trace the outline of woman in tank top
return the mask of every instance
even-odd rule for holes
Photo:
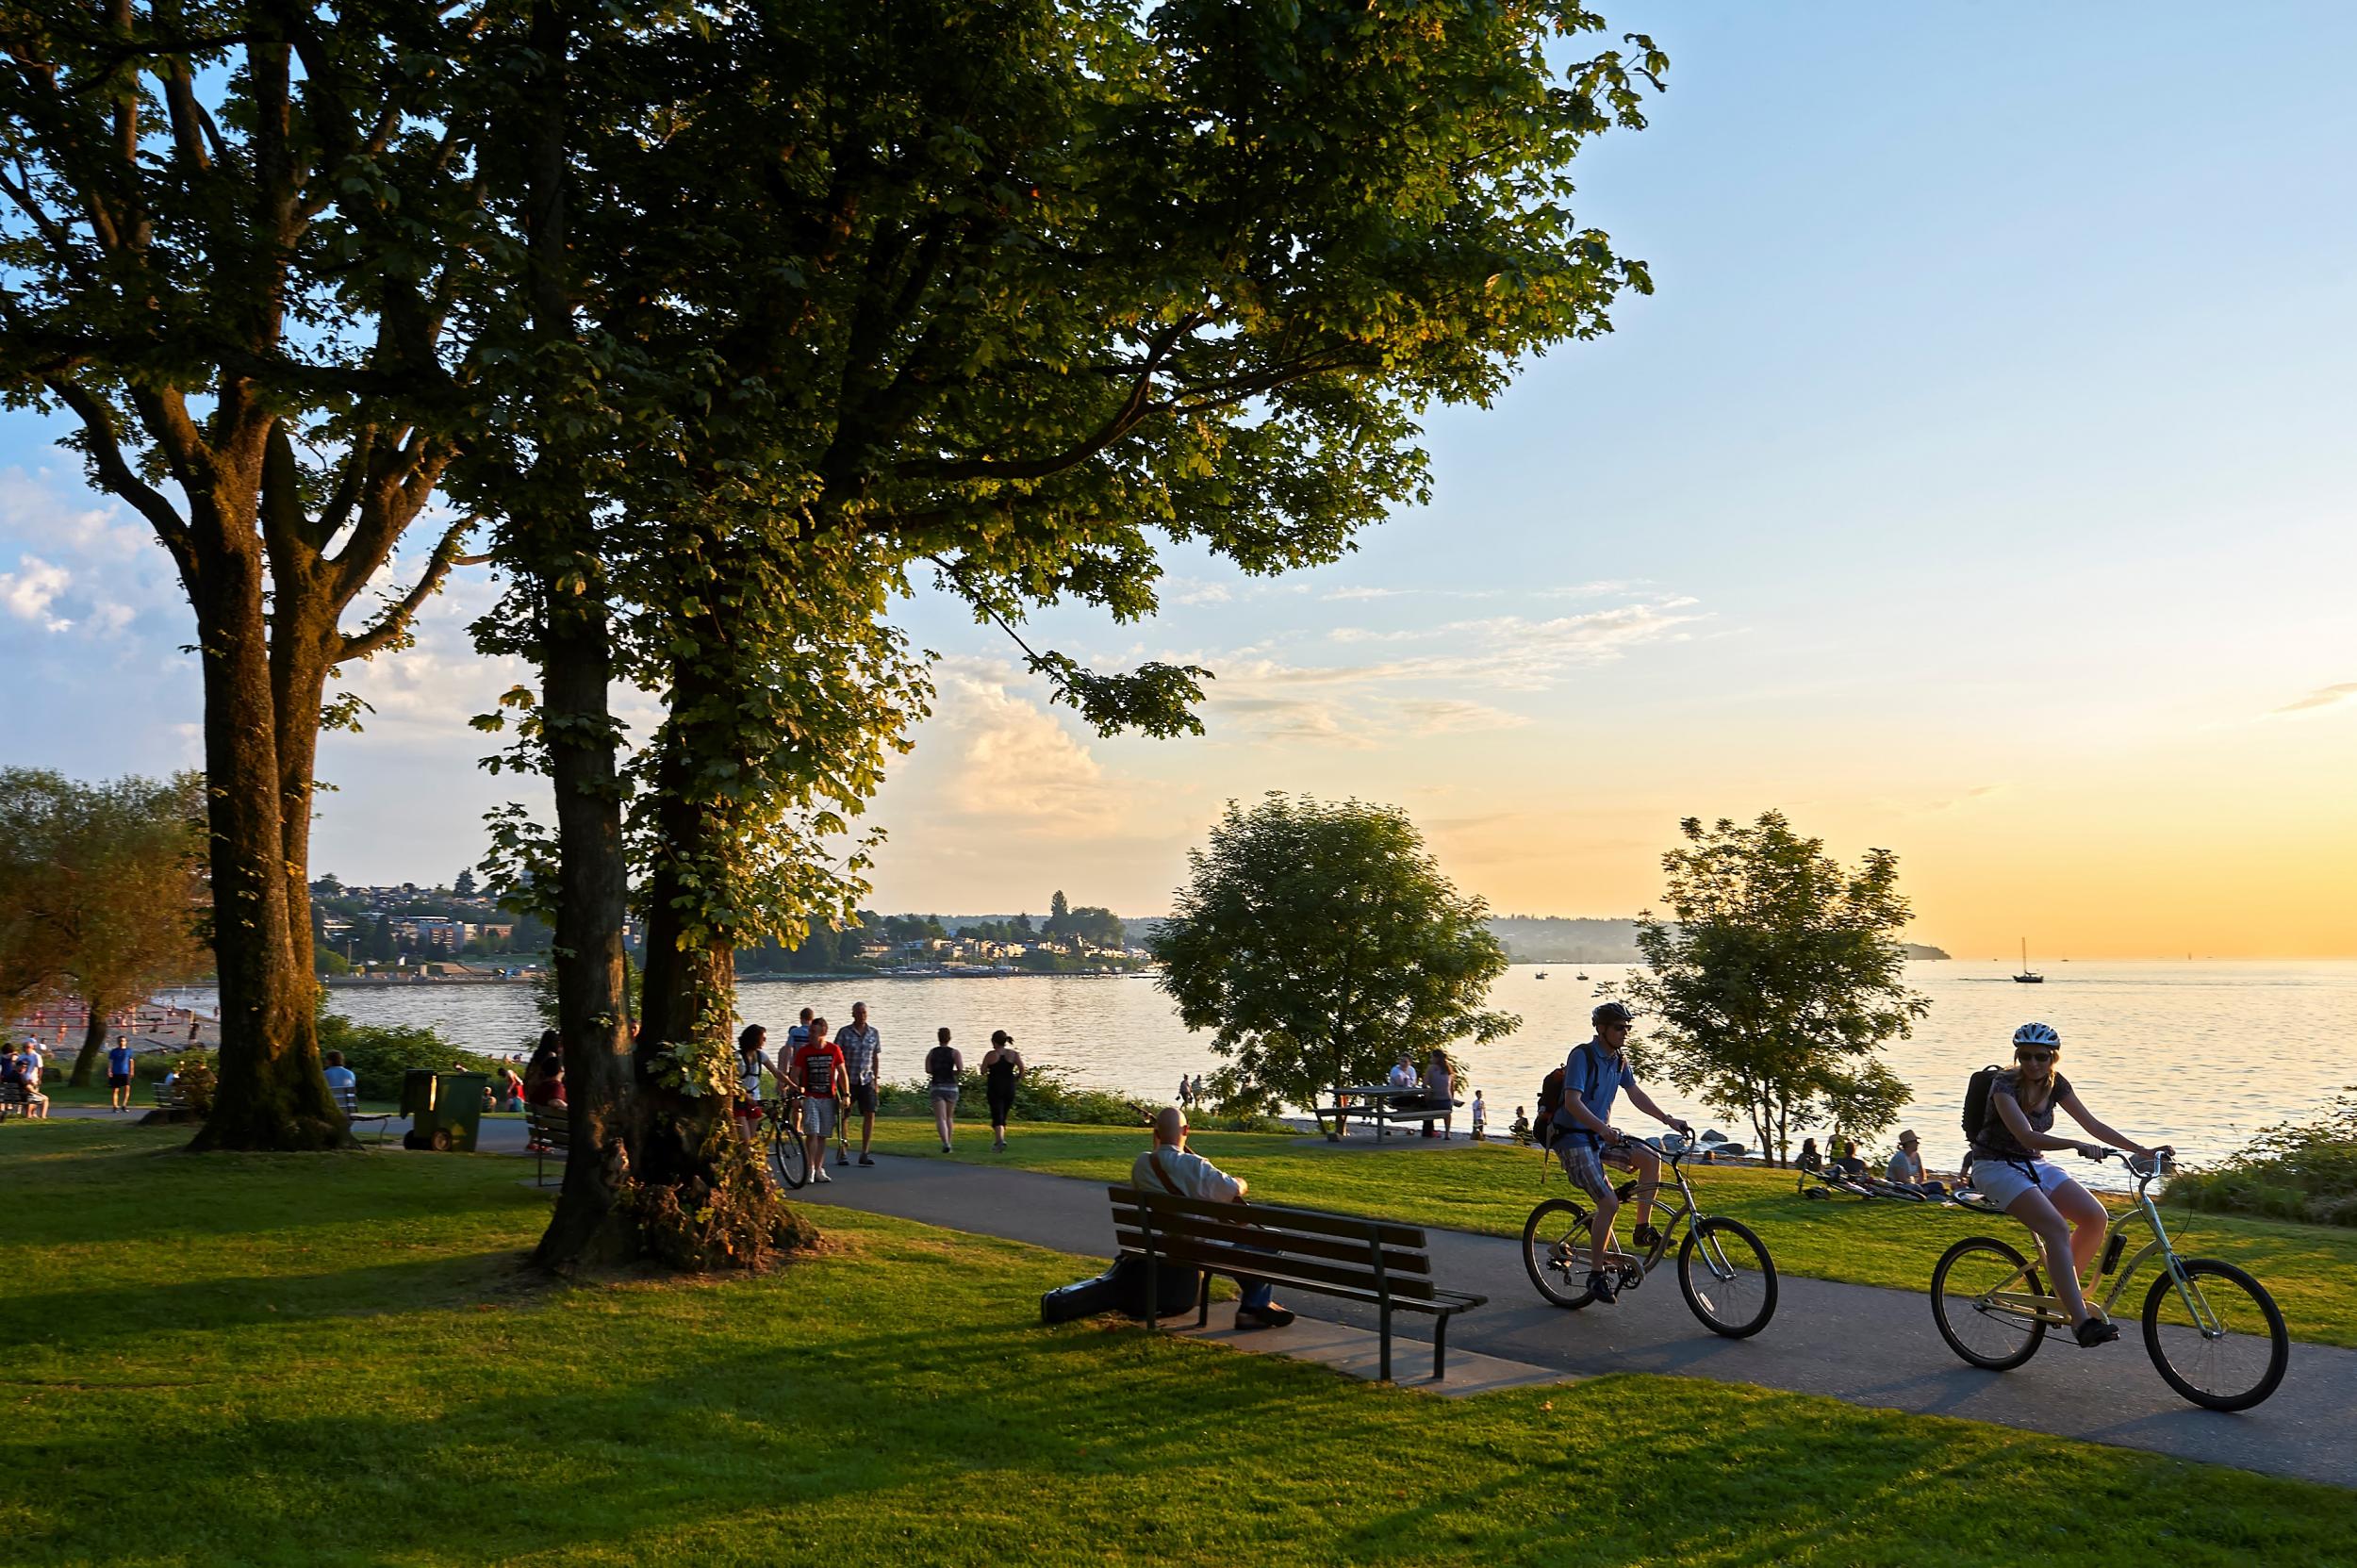
[[[993,1032],[991,1049],[981,1060],[994,1139],[993,1151],[1002,1151],[1006,1147],[1006,1128],[1015,1095],[1016,1083],[1026,1071],[1023,1058],[1014,1048],[1014,1037],[1003,1030]]]
[[[2058,1166],[2038,1157],[2044,1152],[2069,1149],[2099,1159],[2107,1145],[2148,1158],[2168,1151],[2138,1145],[2093,1116],[2057,1067],[2061,1044],[2057,1032],[2044,1023],[2029,1023],[2014,1033],[2016,1068],[1990,1081],[1989,1113],[1971,1149],[1971,1181],[1980,1195],[2026,1225],[2039,1240],[2052,1286],[2071,1318],[2077,1343],[2085,1348],[2118,1339],[2118,1327],[2089,1310],[2079,1279],[2102,1246],[2109,1216],[2102,1203]],[[2052,1134],[2057,1107],[2105,1144],[2080,1143]]]

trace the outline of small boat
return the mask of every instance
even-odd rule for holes
[[[2026,939],[2023,939],[2021,950],[2022,958],[2022,968],[2013,978],[2017,983],[2035,984],[2044,982],[2045,976],[2030,969],[2026,958]]]
[[[1543,981],[1548,978],[1548,971],[1541,970],[1536,973],[1535,979]]]
[[[1575,974],[1575,980],[1586,981],[1591,977],[1585,972],[1580,972]]]

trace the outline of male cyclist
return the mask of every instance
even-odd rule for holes
[[[1661,1110],[1638,1084],[1624,1053],[1633,1020],[1632,1012],[1620,1002],[1605,1002],[1591,1013],[1594,1039],[1574,1048],[1567,1058],[1560,1103],[1554,1118],[1558,1133],[1554,1147],[1574,1184],[1587,1192],[1596,1207],[1590,1229],[1591,1273],[1589,1284],[1595,1300],[1609,1305],[1618,1296],[1607,1263],[1619,1201],[1605,1165],[1633,1170],[1637,1176],[1635,1244],[1641,1251],[1658,1240],[1650,1222],[1660,1173],[1659,1159],[1648,1146],[1633,1141],[1607,1152],[1606,1144],[1620,1144],[1624,1134],[1608,1120],[1617,1096],[1625,1088],[1632,1103],[1657,1121],[1690,1135],[1690,1124]]]

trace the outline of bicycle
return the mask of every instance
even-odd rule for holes
[[[2106,1316],[2144,1262],[2158,1254],[2163,1266],[2142,1303],[2142,1335],[2149,1355],[2165,1381],[2186,1400],[2215,1411],[2249,1410],[2275,1393],[2287,1365],[2290,1343],[2283,1316],[2267,1291],[2244,1270],[2219,1260],[2180,1257],[2173,1246],[2150,1186],[2172,1168],[2165,1157],[2144,1166],[2116,1149],[2090,1158],[2118,1158],[2135,1179],[2135,1212],[2114,1222],[2088,1292],[2118,1272],[2100,1304]],[[1935,1321],[1951,1348],[1970,1364],[1998,1372],[2020,1366],[2036,1353],[2050,1327],[2071,1327],[2057,1296],[2043,1290],[2037,1265],[2001,1239],[1970,1236],[1951,1247],[1935,1266],[1930,1286]],[[2153,1237],[2121,1267],[2131,1229],[2142,1223]],[[1967,1202],[1991,1214],[2002,1210]]]
[[[1740,1222],[1702,1213],[1683,1166],[1685,1159],[1705,1150],[1673,1133],[1649,1143],[1659,1153],[1676,1187],[1673,1197],[1666,1182],[1657,1188],[1655,1241],[1641,1253],[1624,1252],[1608,1237],[1606,1257],[1621,1292],[1635,1290],[1669,1254],[1674,1234],[1683,1224],[1687,1232],[1677,1249],[1677,1277],[1686,1303],[1706,1329],[1726,1338],[1747,1338],[1764,1329],[1773,1313],[1779,1291],[1772,1259],[1757,1235]],[[1591,1271],[1591,1211],[1574,1198],[1542,1200],[1530,1213],[1524,1230],[1524,1256],[1528,1275],[1543,1298],[1559,1307],[1578,1311],[1595,1298],[1586,1279]],[[1621,1203],[1634,1197],[1639,1184],[1633,1180],[1615,1189]]]
[[[779,1096],[761,1104],[768,1164],[774,1177],[788,1190],[799,1190],[811,1177],[807,1147],[801,1132],[803,1094],[791,1084],[782,1084]]]

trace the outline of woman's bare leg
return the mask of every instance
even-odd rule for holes
[[[2088,1320],[2089,1313],[2081,1292],[2075,1268],[2071,1264],[2073,1243],[2070,1225],[2043,1191],[2027,1190],[2007,1206],[2006,1212],[2029,1228],[2040,1245],[2051,1288],[2060,1299],[2074,1327]]]
[[[2057,1212],[2072,1226],[2071,1251],[2077,1272],[2083,1276],[2099,1253],[2106,1234],[2110,1216],[2101,1200],[2074,1180],[2067,1180],[2048,1196]]]

